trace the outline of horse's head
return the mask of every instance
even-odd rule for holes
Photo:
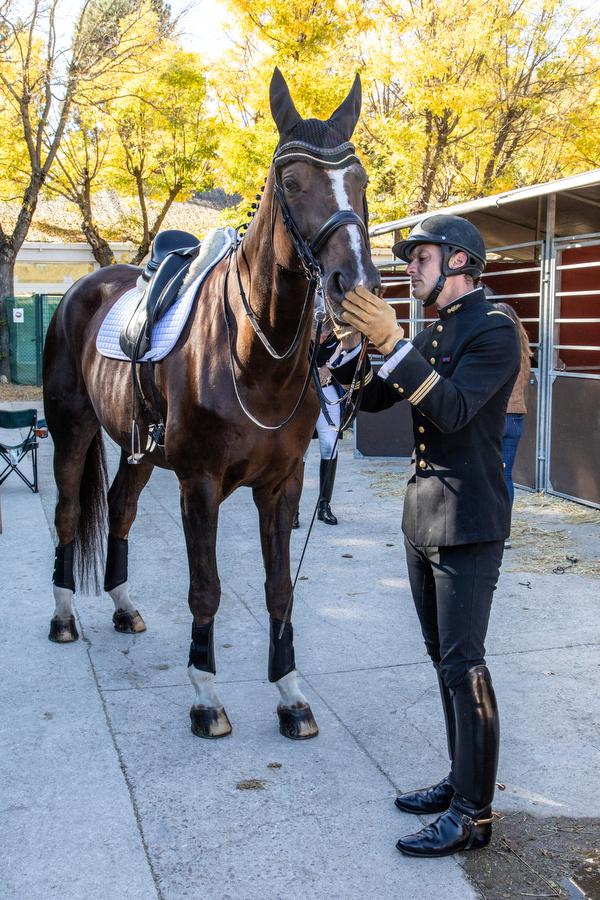
[[[342,316],[342,301],[346,292],[361,283],[371,290],[377,290],[381,279],[371,260],[367,229],[367,208],[365,196],[367,175],[350,142],[361,109],[361,86],[358,74],[347,97],[328,120],[304,119],[297,112],[281,72],[276,67],[270,84],[270,105],[280,138],[273,162],[276,195],[282,208],[288,231],[304,240],[320,265],[326,300],[331,316],[338,325],[345,325]]]

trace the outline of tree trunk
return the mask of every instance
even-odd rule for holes
[[[131,264],[136,265],[140,265],[150,249],[151,244],[154,238],[158,233],[163,222],[175,199],[181,190],[181,184],[176,184],[170,189],[169,194],[151,227],[149,228],[146,213],[145,200],[142,208],[144,213],[144,236],[137,249],[131,259]]]
[[[14,267],[16,255],[9,243],[5,242],[0,247],[0,376],[5,376],[10,381],[8,316],[5,298],[14,296]]]
[[[84,218],[81,224],[81,228],[92,251],[94,257],[101,267],[112,265],[116,262],[114,255],[109,243],[101,236],[95,223],[90,219]]]

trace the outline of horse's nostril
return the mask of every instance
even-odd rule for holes
[[[340,296],[344,296],[346,291],[346,287],[344,281],[343,276],[341,272],[338,271],[332,274],[332,283],[335,290]]]

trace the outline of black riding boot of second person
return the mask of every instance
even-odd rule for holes
[[[335,515],[332,513],[330,505],[333,489],[337,464],[337,455],[334,459],[320,460],[320,485],[318,509],[317,518],[326,524],[333,525],[337,525],[338,521]]]
[[[483,848],[489,844],[492,831],[492,803],[496,781],[499,741],[499,727],[496,701],[489,671],[484,664],[470,669],[455,690],[453,696],[456,725],[456,742],[453,772],[453,779],[456,792],[447,811],[434,822],[415,833],[401,838],[397,843],[397,849],[406,855],[428,857],[446,856],[456,852]]]
[[[452,695],[444,681],[438,665],[434,664],[436,669],[445,722],[448,751],[451,764],[451,770],[449,775],[436,784],[429,787],[401,794],[395,800],[396,807],[404,812],[419,815],[433,814],[443,812],[449,808],[455,793],[452,768],[454,764],[455,746],[455,718]]]

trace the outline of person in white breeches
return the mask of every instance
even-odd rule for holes
[[[319,368],[319,376],[324,396],[328,402],[327,411],[332,424],[328,422],[322,410],[316,424],[316,431],[319,442],[320,454],[320,472],[319,499],[317,515],[318,519],[328,525],[337,525],[338,521],[330,506],[334,483],[337,464],[337,448],[336,441],[341,421],[342,406],[339,402],[339,392],[331,377],[330,371],[325,364]],[[336,338],[330,338],[329,343],[331,347],[323,346],[323,355],[328,357],[337,345]],[[297,511],[292,528],[299,528],[299,515]],[[304,459],[305,463],[309,451],[308,447]]]

